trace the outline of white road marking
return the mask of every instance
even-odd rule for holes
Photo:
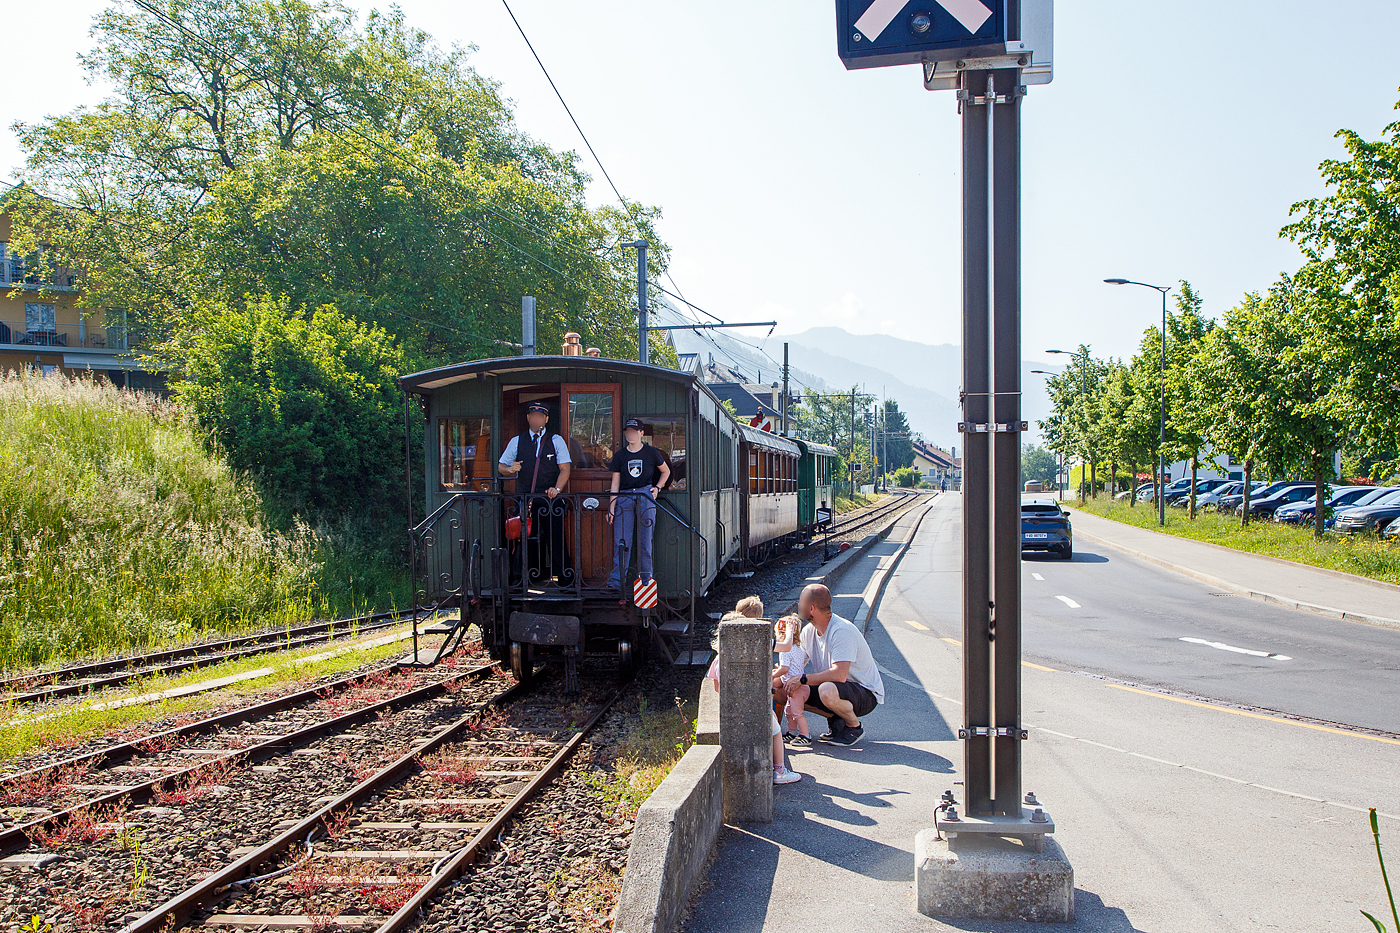
[[[1260,784],[1196,767],[1173,762],[1095,742],[1084,738],[1078,738],[1043,727],[1027,725],[1029,728],[1065,739],[1125,754],[1129,756],[1171,767],[1179,768],[1206,776],[1225,780],[1237,784],[1296,799],[1333,806],[1355,812],[1367,812],[1365,808]],[[1377,815],[1386,819],[1400,821],[1400,816],[1378,811]]]
[[[1041,574],[1032,572],[1031,576],[1036,580],[1043,582],[1045,578]]]
[[[1259,650],[1243,648],[1199,638],[1191,637],[1182,637],[1178,640],[1183,642],[1207,646],[1221,650],[1257,657],[1261,657],[1281,661],[1288,661],[1293,659],[1288,656]]]
[[[1061,601],[1070,608],[1075,609],[1082,608],[1081,605],[1074,600],[1066,596],[1058,595],[1055,598]]]

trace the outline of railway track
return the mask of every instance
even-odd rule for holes
[[[57,809],[0,833],[1,852],[25,851],[0,862],[0,921],[59,914],[59,929],[142,931],[193,926],[214,930],[250,926],[400,930],[437,891],[467,870],[515,812],[556,774],[618,694],[587,708],[561,702],[548,687],[530,703],[517,702],[529,694],[494,665],[482,664],[452,671],[432,683],[414,685],[339,715],[302,724],[277,715],[300,710],[303,693],[237,712],[245,726],[264,732],[298,726],[253,744],[249,731],[233,732],[228,714],[99,753],[105,772],[83,771],[85,781],[157,769],[158,775],[118,787],[70,783],[78,759],[2,779],[0,795],[11,806],[24,795],[61,788],[67,799],[45,801]],[[39,886],[6,868],[43,868]],[[384,687],[373,672],[341,683]],[[110,763],[139,757],[152,763],[136,769]],[[195,735],[207,741],[172,748],[169,741]],[[353,703],[353,698],[321,688],[321,698]],[[186,766],[171,771],[171,756],[184,753]]]
[[[828,535],[847,535],[852,531],[866,526],[882,518],[912,506],[925,499],[922,494],[892,494],[890,500],[838,522],[834,522],[827,531]]]
[[[174,674],[265,653],[292,650],[349,636],[357,636],[389,628],[420,617],[414,612],[389,612],[314,624],[278,632],[268,632],[202,644],[72,666],[51,671],[16,674],[0,680],[0,704],[19,705],[75,696],[126,685],[141,679]]]

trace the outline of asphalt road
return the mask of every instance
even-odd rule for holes
[[[1023,602],[1023,657],[1046,666],[1101,675],[1138,684],[1308,718],[1400,734],[1400,630],[1334,620],[1223,592],[1108,547],[1080,540],[1072,561],[1029,553],[1022,560]],[[945,546],[921,551],[916,568],[908,558],[900,569],[898,584],[919,605],[940,607],[931,617],[931,636],[961,638],[960,543],[944,528]]]
[[[1027,654],[1022,679],[1025,789],[1035,791],[1056,823],[1056,837],[1074,866],[1076,920],[1068,929],[1097,933],[1233,933],[1271,930],[1348,931],[1370,928],[1359,912],[1386,910],[1365,808],[1376,805],[1391,853],[1400,834],[1396,777],[1400,772],[1400,738],[1268,714],[1268,707],[1330,721],[1396,729],[1395,668],[1400,635],[1221,596],[1194,582],[1102,548],[1080,546],[1076,562],[1024,561]],[[867,639],[883,674],[887,701],[863,720],[866,736],[853,748],[789,749],[789,763],[804,779],[780,789],[775,823],[728,829],[688,929],[695,933],[846,933],[854,927],[904,933],[1033,933],[1043,925],[932,920],[913,911],[913,844],[944,789],[962,796],[960,601],[961,511],[956,495],[935,501],[894,573],[870,622]],[[857,614],[866,581],[894,550],[898,534],[871,553],[840,585],[834,608],[849,619]],[[1293,660],[1240,654],[1182,637],[1287,656]]]

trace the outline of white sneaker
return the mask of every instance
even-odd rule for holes
[[[773,784],[778,785],[788,784],[801,781],[802,777],[801,775],[785,767],[780,768],[775,768],[773,774]]]

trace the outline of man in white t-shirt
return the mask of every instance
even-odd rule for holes
[[[809,674],[804,674],[799,682],[814,688],[804,709],[827,716],[829,731],[819,738],[823,743],[850,746],[864,734],[859,717],[867,715],[884,702],[884,687],[879,671],[865,638],[851,622],[832,613],[830,591],[825,585],[813,584],[804,588],[799,601],[798,616],[806,621],[801,637],[809,657]]]

